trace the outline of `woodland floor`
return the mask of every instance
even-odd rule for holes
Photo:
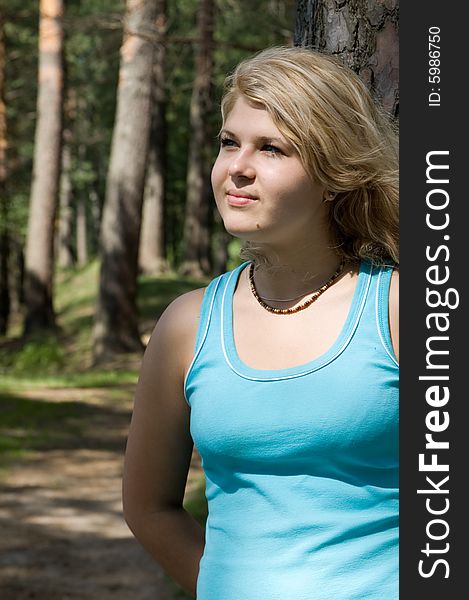
[[[11,459],[0,479],[0,600],[79,600],[172,600],[186,597],[137,543],[124,522],[121,506],[121,483],[123,455],[132,406],[132,385],[117,398],[104,388],[28,389],[2,397],[2,410],[16,410],[21,403],[42,416],[39,421],[41,432],[36,447],[20,457]],[[198,455],[194,452],[186,493],[190,495],[194,489],[200,490],[201,472]],[[23,435],[17,427],[10,435]],[[48,411],[41,410],[47,403]]]

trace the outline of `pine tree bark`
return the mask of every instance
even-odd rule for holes
[[[9,280],[10,302],[11,310],[12,314],[19,313],[24,305],[25,297],[24,289],[25,269],[24,249],[23,245],[19,239],[14,236],[9,237],[9,261],[8,270]]]
[[[75,258],[73,250],[73,225],[74,221],[73,210],[73,193],[71,179],[71,165],[72,161],[71,142],[71,131],[67,129],[64,133],[62,153],[62,161],[60,182],[59,205],[59,215],[56,247],[58,264],[62,268],[71,268],[75,263]]]
[[[156,23],[157,31],[161,41],[155,49],[154,55],[152,99],[152,111],[149,153],[145,186],[139,252],[139,270],[147,274],[156,274],[166,271],[164,228],[165,200],[166,141],[165,108],[166,103],[165,94],[165,47],[164,38],[167,26],[166,7],[166,0],[157,0],[157,16]]]
[[[89,193],[89,201],[91,222],[91,226],[88,231],[89,247],[90,245],[92,254],[95,255],[99,252],[99,246],[100,228],[102,217],[102,203],[97,188],[96,179],[91,186]]]
[[[76,216],[75,223],[77,264],[81,267],[85,266],[88,262],[88,212],[87,208],[88,200],[88,194],[87,190],[81,189],[77,195],[76,200]],[[86,147],[84,143],[78,145],[78,158],[79,162],[84,163],[86,160]]]
[[[2,336],[7,334],[11,306],[9,283],[10,242],[8,229],[3,222],[0,225],[0,335]],[[2,220],[5,215],[2,213]]]
[[[213,0],[199,0],[198,11],[198,44],[195,59],[195,76],[191,100],[190,115],[191,137],[190,142],[187,173],[187,187],[183,247],[183,262],[180,269],[181,273],[197,277],[210,273],[211,268],[210,245],[211,190],[209,178],[210,167],[208,153],[210,145],[209,115],[211,110],[211,84],[213,65],[213,35],[215,6]]]
[[[336,55],[359,75],[385,109],[396,120],[399,113],[399,55],[398,34],[399,0],[298,0],[294,41],[296,45],[307,46]]]
[[[70,268],[74,266],[76,262],[76,256],[74,248],[74,227],[75,223],[74,206],[74,192],[72,182],[72,168],[73,152],[72,152],[74,137],[73,131],[77,116],[77,95],[76,90],[72,87],[68,86],[65,93],[64,104],[64,122],[62,142],[61,172],[60,177],[59,204],[59,212],[56,236],[55,252],[56,252],[58,264],[61,268]]]
[[[0,13],[0,335],[5,335],[7,331],[10,308],[9,275],[9,253],[10,246],[8,224],[8,202],[6,192],[7,168],[7,130],[5,96],[5,77],[6,55],[4,28],[4,19]]]
[[[38,330],[55,328],[55,318],[53,304],[54,224],[58,201],[61,149],[62,125],[63,67],[63,30],[62,26],[63,4],[62,0],[40,0],[39,48],[39,80],[32,184],[26,247],[26,263],[25,298],[26,310],[24,333],[29,334]]]
[[[115,354],[144,350],[139,333],[136,297],[137,293],[138,255],[141,216],[151,121],[151,88],[154,47],[152,40],[156,15],[156,2],[152,0],[127,0],[124,37],[121,52],[117,106],[101,228],[101,266],[98,298],[93,335],[93,351],[95,363],[111,359]]]
[[[86,196],[83,189],[77,198],[76,207],[76,241],[77,263],[81,268],[88,263],[88,247],[87,224],[87,215]]]

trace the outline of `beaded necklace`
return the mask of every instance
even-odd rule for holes
[[[328,281],[316,290],[312,292],[312,296],[308,300],[296,307],[284,309],[269,306],[258,294],[254,282],[254,264],[251,262],[249,269],[249,284],[253,295],[261,306],[266,310],[273,313],[282,315],[293,314],[305,309],[317,300],[333,283],[342,272],[345,262],[343,259],[337,269]],[[308,294],[304,294],[295,298],[296,299]],[[279,302],[283,300],[275,300]],[[287,301],[294,300],[293,298]]]

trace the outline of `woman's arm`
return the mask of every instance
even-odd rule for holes
[[[399,361],[399,270],[394,269],[391,279],[389,297],[389,319],[391,338],[394,352],[398,361]]]
[[[136,538],[174,580],[195,597],[199,563],[204,547],[204,529],[182,506],[186,482],[193,446],[189,430],[190,410],[184,398],[183,387],[185,372],[192,359],[200,309],[204,289],[197,289],[176,299],[166,310],[158,321],[145,353],[135,396],[135,402],[125,456],[123,484],[123,503],[125,519]]]

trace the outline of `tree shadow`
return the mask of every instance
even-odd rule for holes
[[[144,551],[132,537],[108,537],[98,534],[64,531],[54,527],[31,524],[27,519],[0,518],[3,541],[0,545],[0,597],[4,600],[24,600],[28,599],[47,600],[81,599],[118,600],[175,600],[177,588],[169,581],[160,568]],[[93,510],[103,509],[97,506]]]
[[[38,451],[73,449],[96,449],[123,452],[125,445],[125,433],[130,422],[131,410],[117,405],[99,405],[84,401],[52,401],[45,398],[29,398],[9,393],[0,392],[0,458],[3,449],[22,451]]]

